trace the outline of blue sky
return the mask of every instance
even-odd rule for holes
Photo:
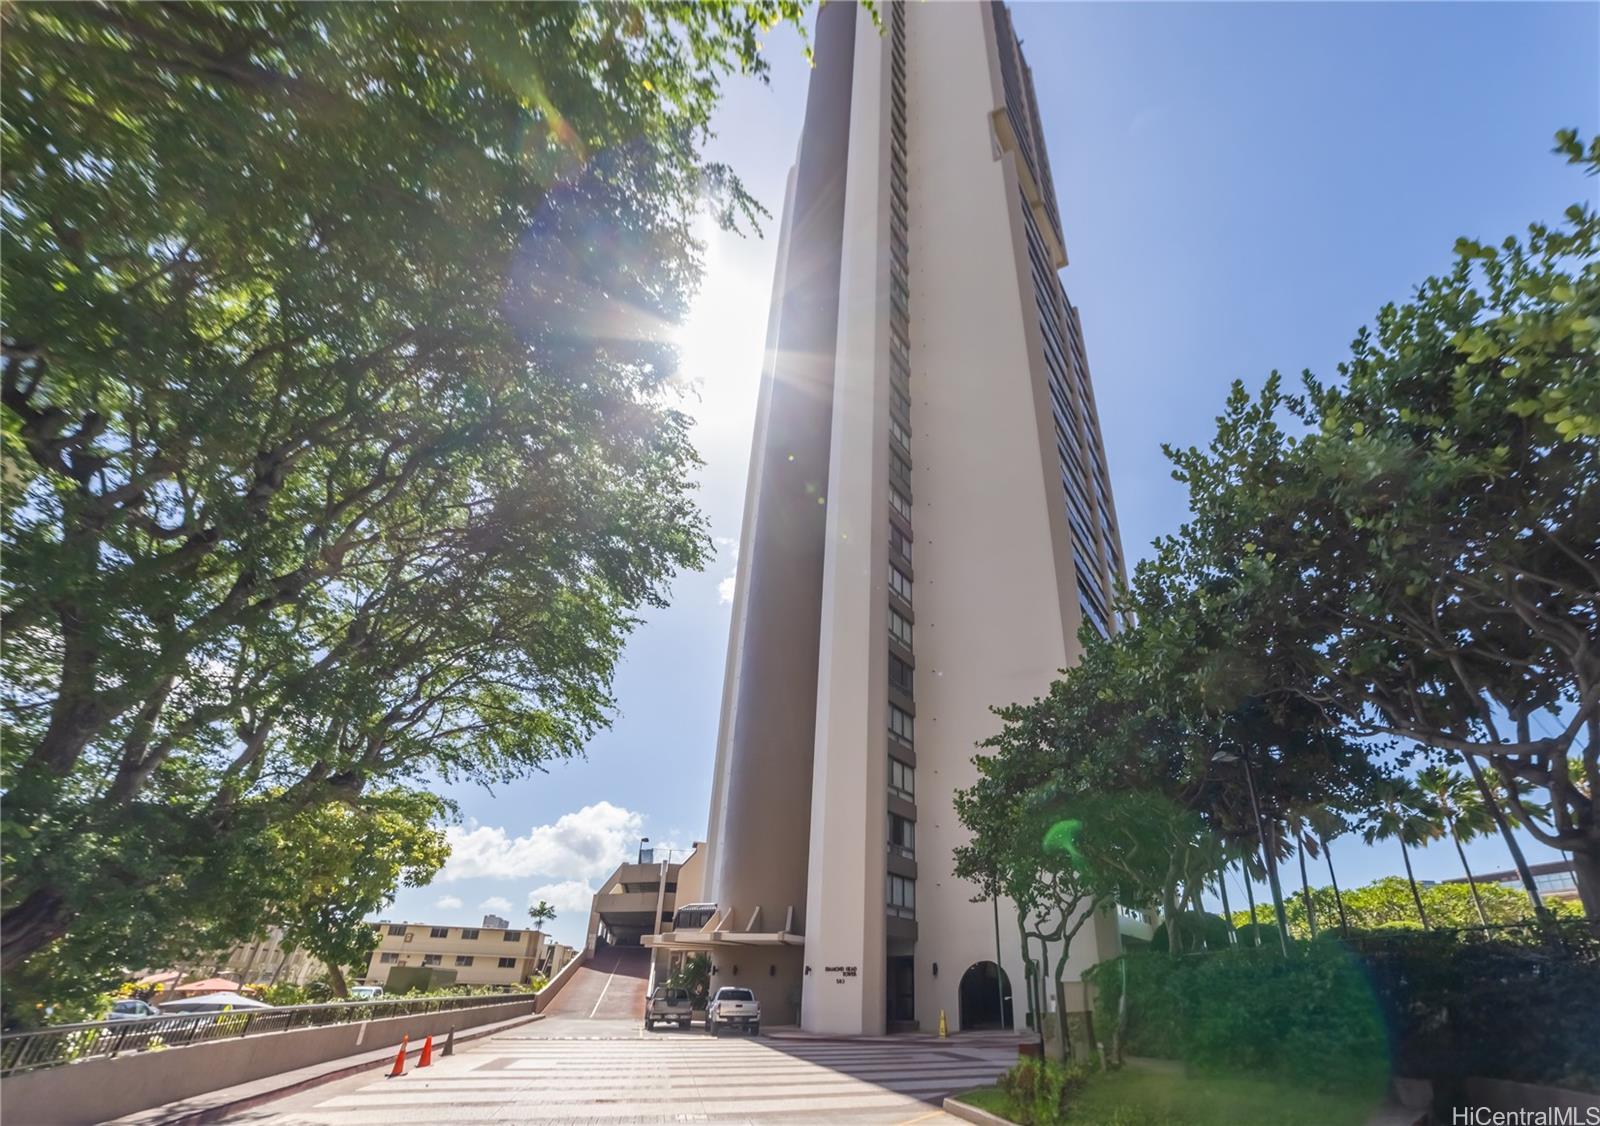
[[[1126,549],[1134,560],[1185,518],[1185,495],[1170,475],[1159,444],[1204,444],[1231,380],[1257,385],[1273,369],[1331,375],[1358,327],[1429,274],[1445,270],[1458,235],[1497,240],[1596,192],[1597,184],[1548,154],[1557,128],[1600,129],[1600,4],[1218,4],[1074,3],[1016,5],[1014,19],[1033,69],[1072,263],[1062,277],[1082,315]],[[684,847],[704,836],[728,626],[733,547],[738,535],[775,239],[741,239],[707,229],[706,281],[681,340],[703,468],[701,499],[720,552],[706,572],[678,578],[671,608],[651,614],[632,639],[616,679],[617,720],[579,759],[509,786],[452,790],[464,816],[451,863],[429,888],[404,890],[387,918],[474,923],[487,909],[522,920],[530,897],[551,899],[562,912],[552,930],[564,942],[582,939],[589,891],[642,836]],[[781,31],[766,43],[772,81],[729,83],[710,156],[731,163],[750,189],[776,213],[800,128],[808,73],[795,34]],[[1397,847],[1340,843],[1341,885],[1401,871]],[[1444,879],[1460,873],[1448,843],[1414,855],[1419,877]],[[1468,848],[1478,870],[1509,867],[1502,845],[1488,840]]]

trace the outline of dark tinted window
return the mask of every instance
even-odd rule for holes
[[[730,988],[719,989],[717,997],[721,1000],[738,1001],[755,1001],[752,992],[745,988]]]

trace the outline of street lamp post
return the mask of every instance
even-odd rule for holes
[[[1213,762],[1241,761],[1258,834],[1258,840],[1268,874],[1270,887],[1273,897],[1282,953],[1287,959],[1287,923],[1274,850],[1268,846],[1266,831],[1253,781],[1253,774],[1247,759],[1226,751],[1218,751],[1213,756]]]
[[[649,843],[650,838],[646,837],[641,837],[637,857],[637,863],[643,863],[643,853],[645,844]]]

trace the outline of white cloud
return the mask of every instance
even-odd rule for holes
[[[719,604],[730,604],[734,598],[739,548],[739,541],[731,537],[720,536],[715,538],[719,556],[726,551],[731,571],[718,583]]]
[[[514,879],[541,876],[567,880],[587,880],[605,877],[636,848],[644,820],[639,813],[602,801],[564,815],[552,824],[534,826],[526,835],[511,837],[503,827],[470,824],[466,827],[450,827],[446,834],[452,849],[450,859],[438,878],[442,882],[474,878]]]
[[[528,895],[528,904],[531,908],[542,899],[557,909],[557,918],[566,924],[588,919],[595,890],[587,880],[566,880],[536,887]]]
[[[435,904],[437,908],[445,910],[458,909],[463,906],[463,900],[457,896],[449,895],[439,897]]]
[[[498,896],[492,896],[481,902],[479,906],[480,910],[502,914],[509,913],[512,909],[512,904],[508,899]]]

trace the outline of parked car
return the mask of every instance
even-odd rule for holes
[[[372,1000],[381,997],[384,992],[384,987],[380,985],[357,985],[350,988],[349,993],[351,1000]]]
[[[109,1021],[124,1021],[149,1019],[161,1015],[158,1009],[142,1000],[134,999],[127,999],[116,1001],[105,1019]]]
[[[644,1026],[649,1030],[659,1023],[676,1023],[680,1029],[689,1027],[692,1014],[692,999],[687,989],[662,984],[656,987],[648,1003]]]
[[[759,1005],[751,989],[736,987],[722,987],[717,990],[707,1008],[707,1031],[715,1036],[723,1026],[744,1027],[750,1034],[759,1034],[760,1014]]]

